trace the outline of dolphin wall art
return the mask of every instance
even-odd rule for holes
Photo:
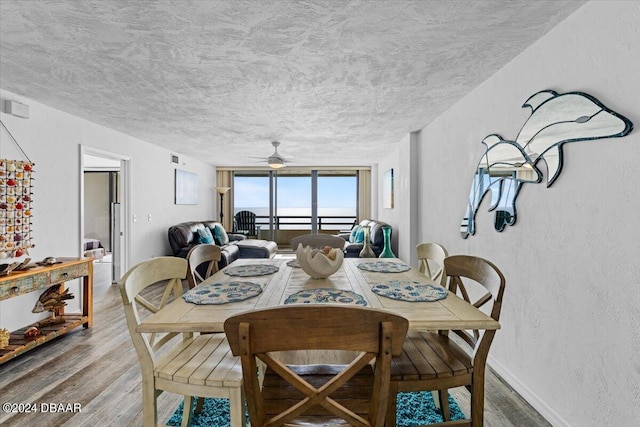
[[[485,152],[480,160],[472,183],[465,215],[461,224],[461,237],[466,238],[475,233],[476,225],[475,219],[479,205],[486,195],[491,191],[491,200],[489,211],[494,211],[494,229],[501,232],[506,226],[515,224],[517,217],[516,200],[523,183],[538,183],[542,181],[543,174],[539,167],[541,161],[545,162],[547,174],[547,187],[551,186],[562,172],[563,158],[562,144],[573,142],[626,136],[632,130],[633,126],[630,120],[606,107],[595,98],[583,92],[571,92],[560,94],[552,90],[544,90],[533,95],[521,106],[531,108],[531,115],[524,124],[514,141],[506,140],[495,134],[488,135],[482,142],[486,147]]]

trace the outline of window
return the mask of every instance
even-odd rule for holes
[[[283,170],[278,172],[260,171],[236,171],[234,175],[234,214],[245,209],[256,213],[256,222],[263,229],[268,229],[270,210],[269,202],[273,199],[274,228],[279,230],[292,229],[313,229],[313,218],[317,216],[316,225],[318,230],[334,230],[349,229],[357,217],[358,193],[358,179],[356,171],[317,171],[317,189],[314,194],[313,187],[315,171]],[[273,176],[273,196],[271,199],[269,177],[270,172]]]

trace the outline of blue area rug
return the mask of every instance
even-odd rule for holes
[[[436,408],[433,399],[431,392],[418,392],[416,393],[399,393],[397,407],[397,427],[408,427],[433,423],[443,422],[440,410]],[[226,427],[230,425],[230,418],[228,400],[224,399],[206,399],[202,412],[193,416],[191,426],[196,427]],[[455,400],[449,395],[450,412],[452,420],[457,420],[464,419],[465,417]],[[182,418],[183,404],[182,402],[167,423],[170,426],[180,426]]]

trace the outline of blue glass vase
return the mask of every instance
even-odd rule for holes
[[[382,227],[382,229],[384,240],[384,246],[383,250],[379,256],[379,258],[396,258],[396,257],[391,248],[391,235],[392,227]]]

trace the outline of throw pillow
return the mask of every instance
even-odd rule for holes
[[[360,228],[357,232],[354,241],[354,243],[363,243],[364,241],[364,230],[361,226]]]
[[[223,226],[220,224],[216,223],[214,227],[214,233],[216,241],[220,246],[225,245],[229,243],[229,238],[227,233]]]
[[[209,244],[213,243],[214,239],[209,228],[205,227],[204,229],[199,229],[197,230],[198,238],[198,243],[201,244]]]
[[[349,241],[351,243],[355,243],[356,241],[356,236],[359,230],[361,230],[361,226],[359,225],[355,225],[352,229],[350,234]]]

